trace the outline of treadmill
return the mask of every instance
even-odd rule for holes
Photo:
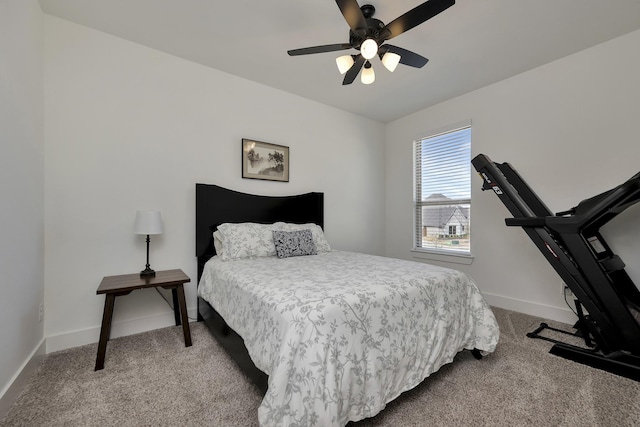
[[[554,215],[509,163],[494,163],[487,155],[480,154],[471,160],[473,165],[483,180],[482,190],[492,190],[504,204],[514,217],[505,219],[506,226],[522,227],[575,296],[575,312],[578,317],[574,332],[562,331],[542,323],[539,328],[527,335],[532,338],[541,338],[555,343],[549,353],[635,380],[640,382],[640,292],[624,269],[625,265],[619,256],[613,253],[598,230],[626,209],[640,201],[640,172],[615,188],[580,202],[577,206]],[[573,345],[543,336],[539,333],[547,328],[583,338],[585,346]]]

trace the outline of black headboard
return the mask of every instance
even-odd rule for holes
[[[204,263],[215,254],[212,234],[218,225],[228,222],[233,223],[247,222],[264,223],[271,223],[279,221],[294,223],[315,223],[324,228],[324,194],[315,192],[290,196],[267,196],[248,194],[227,189],[220,186],[196,183],[196,255],[198,259],[198,281],[199,281]]]

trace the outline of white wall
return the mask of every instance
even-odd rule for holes
[[[3,242],[0,246],[0,326],[0,340],[2,347],[0,354],[0,397],[5,396],[11,385],[30,359],[38,350],[43,340],[43,323],[39,322],[39,306],[44,300],[44,237],[43,122],[42,12],[36,0],[0,1],[0,197],[2,204],[0,211],[0,233]],[[0,417],[11,400],[3,398],[0,407]]]
[[[627,35],[411,115],[389,124],[386,129],[386,219],[385,252],[388,257],[409,258],[412,244],[412,141],[430,130],[472,119],[472,155],[484,153],[495,161],[511,163],[553,212],[569,209],[582,200],[618,185],[640,170],[640,149],[637,123],[640,116],[640,57],[640,30]],[[573,319],[561,298],[561,280],[522,230],[505,226],[503,219],[511,215],[494,193],[481,191],[481,179],[474,176],[472,183],[472,251],[475,258],[471,266],[448,264],[471,274],[492,304],[566,321]],[[627,264],[627,270],[636,283],[640,285],[640,254],[638,242],[638,217],[640,206],[635,205],[602,229],[603,236]]]
[[[325,226],[327,238],[334,248],[383,254],[383,234],[375,231],[384,228],[384,125],[254,83],[50,16],[45,16],[45,189],[46,261],[45,296],[47,311],[45,330],[48,351],[97,340],[105,297],[96,295],[96,289],[103,276],[137,272],[145,266],[145,238],[131,233],[136,209],[159,209],[162,213],[166,233],[151,237],[151,267],[157,270],[181,268],[193,279],[186,289],[188,306],[194,316],[196,267],[194,229],[194,183],[212,183],[240,191],[262,194],[284,195],[315,191],[325,192]],[[169,325],[173,322],[172,312],[153,290],[141,290],[116,300],[113,336]],[[290,183],[241,179],[241,141],[243,137],[290,146]]]

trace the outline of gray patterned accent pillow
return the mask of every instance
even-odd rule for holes
[[[286,231],[273,230],[273,239],[275,244],[276,254],[278,258],[283,258],[308,255],[316,255],[317,253],[311,230],[305,229],[306,230]]]

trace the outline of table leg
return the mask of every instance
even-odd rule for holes
[[[183,286],[182,284],[177,286],[177,293],[182,321],[183,331],[185,343],[185,347],[188,347],[192,345],[190,331],[189,323],[187,313],[186,304]]]
[[[106,347],[110,334],[111,323],[115,299],[115,294],[106,294],[105,304],[103,314],[100,336],[96,361],[95,370],[100,370],[104,368],[104,363],[106,351]]]
[[[175,287],[170,290],[172,291],[173,303],[174,312],[175,324],[176,326],[180,326],[181,324],[179,304],[177,293],[177,288]]]

